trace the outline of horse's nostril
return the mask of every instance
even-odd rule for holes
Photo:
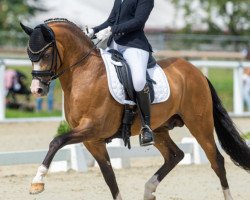
[[[37,93],[40,94],[44,91],[43,90],[42,88],[38,88]]]

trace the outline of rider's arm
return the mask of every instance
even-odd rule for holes
[[[116,19],[115,4],[114,2],[114,5],[110,14],[108,18],[105,22],[100,25],[93,28],[94,32],[95,33],[96,33],[108,27],[113,25],[115,23]]]
[[[132,19],[126,22],[116,25],[111,26],[112,30],[112,34],[127,34],[127,33],[139,30],[143,30],[143,29],[148,18],[154,6],[154,0],[139,0],[138,3],[135,14],[135,17]]]

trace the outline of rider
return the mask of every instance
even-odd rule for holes
[[[154,6],[154,0],[115,0],[111,13],[108,19],[102,24],[89,30],[87,34],[90,38],[96,35],[97,39],[102,40],[102,41],[109,37],[108,43],[107,44],[110,49],[114,49],[122,53],[125,59],[130,66],[134,88],[136,92],[136,103],[140,110],[142,119],[142,126],[140,138],[140,142],[143,147],[154,143],[154,138],[153,133],[150,127],[150,101],[149,90],[146,81],[146,72],[149,56],[152,52],[152,48],[145,35],[143,30],[146,22]]]

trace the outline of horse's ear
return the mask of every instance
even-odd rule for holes
[[[54,38],[51,31],[49,30],[48,26],[42,24],[40,27],[41,27],[41,30],[43,35],[46,40],[47,38],[49,42],[50,41],[54,39]]]
[[[20,22],[21,29],[22,28],[25,32],[26,34],[30,36],[32,34],[33,30],[33,29],[28,27],[24,25]]]

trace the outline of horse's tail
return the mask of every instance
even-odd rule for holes
[[[240,135],[238,131],[233,122],[229,116],[227,112],[223,106],[213,86],[209,80],[207,79],[210,89],[212,97],[213,105],[213,110],[214,124],[217,135],[220,143],[225,152],[229,155],[232,160],[236,165],[241,167],[248,171],[250,171],[250,149],[247,145],[243,138]]]

